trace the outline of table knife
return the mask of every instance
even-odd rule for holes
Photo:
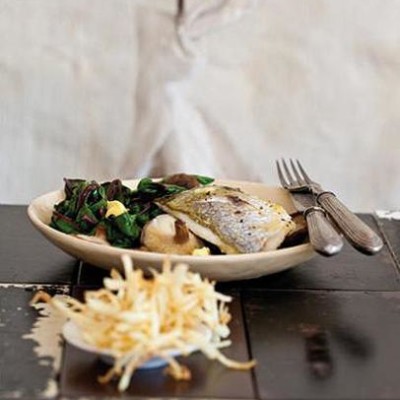
[[[383,246],[383,241],[373,230],[351,211],[339,200],[333,192],[323,190],[321,186],[318,183],[312,182],[309,187],[315,196],[317,202],[328,214],[347,239],[352,245],[354,247],[365,254],[372,255],[380,251]]]
[[[297,210],[303,214],[306,220],[307,224],[310,242],[314,249],[319,253],[325,256],[331,256],[337,254],[343,248],[343,241],[341,236],[332,225],[327,218],[324,210],[320,207],[316,205],[314,195],[311,193],[300,193],[290,192],[294,204]]]

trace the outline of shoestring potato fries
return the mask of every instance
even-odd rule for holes
[[[127,255],[123,255],[122,260],[125,278],[116,270],[112,270],[110,278],[104,278],[104,288],[93,291],[85,291],[83,303],[69,296],[54,298],[43,292],[38,292],[33,299],[33,303],[43,301],[48,302],[77,325],[85,342],[102,351],[106,350],[114,359],[114,366],[103,376],[99,377],[100,383],[107,383],[114,377],[120,377],[118,387],[120,391],[126,390],[129,385],[131,377],[137,367],[155,357],[160,357],[167,362],[166,372],[178,380],[188,380],[192,377],[189,369],[177,361],[169,352],[173,349],[177,349],[184,355],[188,355],[195,350],[199,350],[210,359],[215,359],[230,368],[246,370],[255,366],[255,361],[239,362],[229,359],[218,350],[232,343],[227,339],[230,333],[228,325],[231,318],[227,305],[232,299],[228,296],[218,293],[215,289],[215,283],[202,278],[198,273],[190,272],[187,264],[179,264],[172,268],[168,260],[164,261],[162,272],[151,270],[152,279],[146,279],[140,269],[133,269],[132,259]],[[212,334],[207,337],[199,327],[204,328]]]

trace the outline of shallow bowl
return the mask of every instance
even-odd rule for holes
[[[63,189],[42,195],[31,202],[28,208],[28,215],[34,226],[52,243],[67,253],[90,264],[105,269],[117,268],[122,270],[121,255],[126,254],[130,255],[136,267],[160,269],[166,254],[154,253],[131,249],[123,249],[102,244],[95,243],[70,235],[61,232],[49,226],[54,205],[65,198]],[[169,255],[170,260],[175,264],[181,262],[189,264],[192,271],[198,272],[203,276],[218,281],[226,281],[250,279],[278,272],[298,265],[310,259],[316,254],[309,243],[276,250],[249,254],[196,256],[186,255]],[[216,184],[239,188],[248,193],[280,204],[290,213],[295,212],[294,206],[287,191],[281,188],[269,186],[261,183],[227,180],[216,180]],[[128,187],[135,188],[139,180],[129,180],[122,183]]]

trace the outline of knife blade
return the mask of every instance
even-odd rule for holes
[[[343,248],[343,242],[342,238],[327,218],[323,209],[316,204],[314,195],[310,192],[306,193],[290,192],[294,204],[297,210],[303,214],[306,220],[307,224],[310,242],[314,249],[319,253],[325,256],[331,256],[337,254]]]
[[[308,186],[316,198],[316,202],[324,209],[343,233],[346,238],[350,243],[354,247],[365,254],[372,255],[380,251],[383,246],[383,241],[373,230],[351,211],[339,200],[333,192],[326,191],[317,183],[313,181]]]

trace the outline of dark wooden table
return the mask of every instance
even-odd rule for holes
[[[30,399],[49,398],[72,399],[110,398],[271,399],[400,399],[400,222],[367,215],[360,216],[385,238],[385,247],[381,253],[373,257],[364,256],[347,246],[340,255],[329,259],[317,256],[313,260],[290,270],[260,279],[219,285],[219,290],[234,295],[232,331],[233,345],[225,353],[237,359],[257,358],[258,366],[251,372],[231,371],[197,353],[184,360],[194,373],[191,382],[176,382],[162,374],[161,370],[141,371],[136,373],[126,394],[119,395],[114,384],[102,386],[95,379],[107,367],[94,357],[63,343],[58,337],[60,326],[58,322],[47,317],[28,305],[33,293],[40,287],[52,294],[69,293],[78,296],[87,288],[99,286],[105,274],[102,270],[81,263],[58,250],[35,231],[26,217],[26,206],[0,206],[1,231],[0,236],[0,399]]]

